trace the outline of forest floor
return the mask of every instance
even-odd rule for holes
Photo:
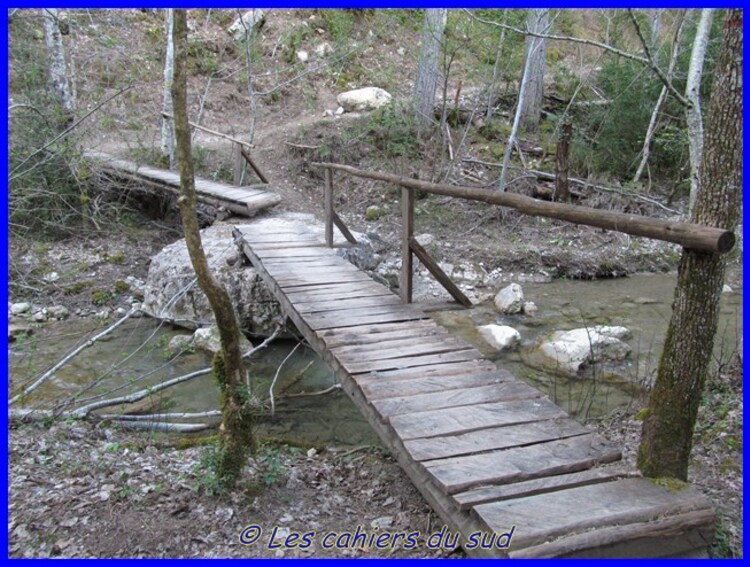
[[[462,550],[428,549],[425,537],[443,526],[394,460],[378,448],[331,448],[318,452],[267,444],[250,463],[236,493],[213,496],[205,468],[206,448],[175,437],[129,433],[106,425],[55,423],[13,425],[9,437],[10,472],[9,545],[11,557],[463,557]],[[674,271],[679,255],[678,246],[550,220],[525,217],[512,211],[432,196],[417,200],[417,234],[431,234],[437,244],[429,250],[442,262],[475,266],[488,273],[500,271],[507,282],[522,276],[585,278],[620,277],[641,271]],[[444,163],[437,153],[422,162],[405,155],[383,159],[377,148],[356,141],[372,124],[366,115],[323,116],[326,110],[336,110],[337,87],[329,81],[305,82],[306,93],[285,93],[281,103],[260,105],[253,155],[284,200],[278,209],[322,214],[322,176],[309,165],[324,158],[426,179]],[[91,317],[102,310],[92,299],[93,290],[110,290],[113,282],[131,277],[145,281],[150,258],[166,244],[180,237],[173,206],[166,216],[143,215],[149,211],[122,209],[117,226],[62,241],[10,238],[10,299],[42,305],[65,305],[73,317]],[[717,556],[737,556],[742,554],[742,365],[732,364],[712,373],[701,409],[689,479],[710,497],[719,515],[718,540],[712,551]],[[388,250],[398,251],[400,220],[397,189],[381,184],[336,175],[336,209],[351,229],[377,236]],[[111,129],[98,129],[86,139],[89,147],[131,155],[144,141],[159,139],[153,117],[161,96],[158,72],[148,88],[139,89],[138,107],[120,106],[109,115]],[[644,201],[626,193],[580,188],[580,204],[675,219],[674,207],[658,189]],[[247,103],[236,84],[215,81],[203,123],[228,133],[247,122]],[[327,533],[355,531],[360,524],[365,532],[420,533],[415,549],[325,549],[322,540]],[[634,460],[640,433],[637,406],[628,412],[591,424],[623,446],[625,460]],[[219,138],[197,133],[194,143],[214,152],[198,172],[210,178],[227,171],[230,150]],[[489,183],[498,172],[490,165],[466,161],[453,164],[453,180],[469,175]],[[271,546],[282,535],[311,533],[312,546],[285,550]],[[252,545],[241,545],[239,538],[245,527],[260,526],[264,534]],[[124,290],[110,297],[109,308],[127,308],[133,293]],[[512,190],[532,195],[542,183],[519,178]],[[386,46],[397,68],[411,63],[394,44]],[[741,287],[742,262],[732,262],[728,284]],[[150,125],[130,132],[117,126],[134,117]],[[366,68],[376,67],[375,55],[365,55],[359,63]],[[292,16],[267,24],[282,29]],[[380,210],[376,218],[365,216],[369,206]],[[135,54],[142,42],[136,36],[130,40]],[[406,37],[407,48],[414,49],[415,37]],[[53,271],[60,279],[43,281]],[[467,152],[467,159],[485,157]],[[531,138],[521,145],[536,146]]]

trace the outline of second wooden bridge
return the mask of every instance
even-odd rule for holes
[[[538,391],[495,366],[469,344],[443,330],[421,307],[404,302],[325,246],[322,236],[263,224],[237,226],[235,233],[243,250],[296,327],[332,369],[345,392],[352,399],[423,495],[470,555],[502,557],[650,557],[703,555],[713,538],[715,514],[707,499],[689,486],[640,478],[637,471],[621,463],[621,451],[601,436],[580,425]]]

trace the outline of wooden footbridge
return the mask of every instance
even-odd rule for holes
[[[294,324],[334,372],[341,385],[451,532],[460,535],[464,548],[472,555],[502,557],[629,557],[692,556],[704,554],[714,533],[714,512],[706,498],[687,485],[642,479],[633,468],[621,464],[621,450],[577,422],[536,390],[484,358],[473,346],[443,330],[421,307],[407,303],[336,254],[320,234],[302,233],[283,226],[272,230],[267,223],[240,225],[234,230],[241,247]],[[334,244],[329,216],[328,243]]]
[[[208,180],[196,177],[195,182],[196,194],[198,201],[217,207],[222,207],[237,215],[251,217],[262,210],[278,204],[281,200],[279,195],[269,190],[269,185],[265,183],[250,185],[240,185],[238,179],[235,185]],[[179,173],[159,168],[141,165],[131,161],[117,158],[102,152],[88,151],[84,157],[95,160],[99,168],[114,176],[132,181],[136,185],[167,194],[180,195],[180,178]]]

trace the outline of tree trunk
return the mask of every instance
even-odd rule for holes
[[[689,212],[692,216],[700,184],[699,171],[702,162],[703,142],[703,122],[700,97],[700,88],[705,56],[708,44],[713,17],[714,9],[707,8],[701,10],[701,15],[693,46],[688,73],[685,98],[692,104],[686,110],[686,115],[688,130],[690,165],[690,181]]]
[[[56,8],[44,9],[44,24],[45,40],[49,58],[49,76],[52,89],[59,101],[62,115],[61,121],[63,128],[69,126],[73,119],[74,111],[74,104],[68,79],[64,50],[58,17],[59,13]]]
[[[162,112],[171,115],[174,113],[173,107],[172,88],[174,77],[174,52],[173,29],[173,19],[174,9],[168,8],[165,12],[165,23],[167,35],[165,63],[164,70],[164,79]],[[164,158],[168,159],[170,169],[175,168],[175,150],[174,127],[173,119],[162,116],[161,144],[161,153]]]
[[[526,42],[526,57],[528,61],[528,72],[524,72],[523,84],[519,90],[524,90],[524,97],[519,99],[519,104],[521,108],[521,125],[526,132],[534,132],[538,130],[543,99],[545,66],[546,62],[546,39],[527,35]],[[549,32],[549,9],[533,9],[528,12],[527,26],[529,31],[534,33],[545,34]]]
[[[674,477],[686,481],[695,422],[712,354],[726,263],[725,256],[685,250],[680,262],[672,314],[654,388],[650,396],[648,414],[644,422],[637,464],[645,476],[652,477]],[[721,48],[716,67],[707,121],[708,127],[704,153],[700,171],[700,189],[691,221],[735,231],[739,219],[742,183],[742,11],[734,9],[727,12]]]
[[[666,86],[663,86],[652,113],[650,121],[647,130],[642,150],[642,158],[632,182],[637,183],[641,177],[650,157],[651,142],[656,129],[659,114],[663,105],[667,98],[668,90]],[[684,10],[678,22],[666,78],[671,81],[680,51],[680,44],[685,16]]]
[[[242,354],[240,348],[240,330],[235,313],[228,294],[210,272],[201,241],[196,210],[196,200],[190,130],[187,112],[187,19],[185,9],[174,10],[173,28],[175,49],[174,80],[172,90],[177,155],[180,173],[181,195],[178,199],[188,251],[201,289],[206,295],[214,314],[220,335],[221,349],[216,355],[213,362],[214,373],[221,389],[222,401],[223,426],[220,438],[221,444],[216,472],[218,480],[228,488],[233,486],[245,463],[246,449],[253,448],[252,421],[252,407],[248,392],[242,392],[243,377]]]
[[[418,65],[414,96],[415,114],[417,122],[420,128],[425,129],[431,125],[435,100],[435,94],[439,79],[439,59],[444,31],[447,23],[447,9],[441,8],[437,9],[426,9],[422,33],[422,46]]]

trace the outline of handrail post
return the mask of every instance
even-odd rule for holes
[[[235,186],[241,186],[242,184],[244,173],[244,162],[242,154],[242,149],[240,144],[233,142],[232,146],[234,166],[233,171],[233,182]]]
[[[400,284],[400,295],[403,303],[411,303],[413,298],[413,258],[410,244],[413,236],[414,226],[414,192],[402,186],[401,193],[402,219],[402,236],[401,240],[402,248],[402,258]]]
[[[327,247],[332,248],[333,246],[333,219],[334,215],[333,204],[333,196],[332,173],[331,168],[325,168],[324,172],[325,178],[325,192],[324,196],[325,210],[325,239]]]

